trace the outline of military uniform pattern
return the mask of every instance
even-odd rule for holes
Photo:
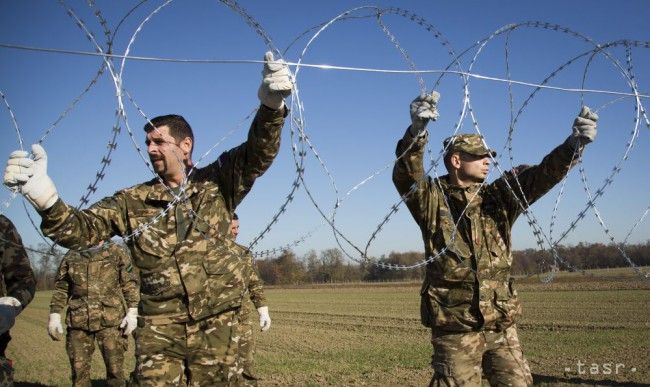
[[[124,355],[128,348],[128,338],[124,336],[119,328],[114,326],[95,331],[90,331],[68,327],[66,339],[66,350],[68,354],[70,362],[72,374],[72,386],[77,387],[87,387],[91,386],[90,372],[92,356],[94,352],[96,341],[102,356],[106,370],[106,386],[125,386],[125,380],[123,367],[124,359]]]
[[[62,260],[58,269],[53,293],[50,304],[50,313],[61,313],[67,303],[66,323],[67,327],[66,348],[71,367],[72,386],[90,386],[90,367],[96,341],[102,354],[106,369],[106,380],[108,386],[121,386],[125,384],[123,367],[124,355],[128,345],[127,337],[122,336],[119,326],[126,313],[125,304],[129,308],[137,308],[139,299],[137,281],[130,258],[124,250],[117,245],[111,244],[107,246],[80,253],[69,251]]]
[[[215,162],[205,167],[194,170],[190,176],[184,194],[186,198],[159,218],[152,222],[175,198],[157,179],[118,192],[96,203],[86,210],[78,211],[59,200],[43,214],[42,231],[62,246],[74,249],[87,248],[114,235],[137,235],[127,243],[134,263],[140,274],[140,315],[149,325],[159,325],[200,321],[240,306],[244,288],[245,252],[230,237],[230,220],[236,207],[250,190],[256,178],[266,171],[279,151],[280,135],[287,109],[275,111],[261,105],[249,131],[248,140],[239,146],[221,154]],[[187,228],[182,226],[187,222],[176,220],[179,212],[188,216]],[[141,354],[147,351],[147,345],[140,345]],[[197,216],[189,216],[192,211]]]
[[[81,253],[70,251],[65,255],[60,264],[56,277],[55,285],[50,304],[50,313],[61,313],[67,304],[66,325],[71,328],[97,331],[104,328],[118,326],[126,314],[125,303],[127,308],[137,308],[139,300],[138,280],[135,274],[131,260],[127,253],[117,245],[112,244],[105,248],[100,248]]]
[[[36,287],[36,281],[26,252],[23,246],[21,238],[12,222],[4,216],[0,214],[0,271],[2,275],[0,279],[0,296],[10,296],[19,300],[23,308],[27,306],[32,300],[34,296]]]
[[[267,305],[266,299],[263,288],[263,283],[254,267],[254,263],[252,254],[248,254],[247,258],[250,263],[250,269],[247,284],[248,292],[245,294],[238,317],[238,328],[239,332],[238,355],[239,366],[242,370],[243,381],[245,385],[256,385],[257,376],[254,371],[253,364],[253,359],[255,351],[255,346],[253,332],[254,326],[256,325],[253,321],[255,314],[253,310]]]
[[[24,309],[32,300],[34,296],[36,287],[36,280],[20,236],[12,222],[4,216],[0,214],[0,297],[9,296],[13,297],[19,300]],[[5,357],[5,351],[11,337],[9,332],[4,332],[0,337],[0,386],[13,386],[13,365],[11,361]]]
[[[230,310],[197,322],[173,323],[161,325],[153,325],[139,318],[139,325],[135,332],[136,338],[136,368],[131,378],[130,386],[149,386],[153,387],[186,385],[191,386],[224,386],[237,385],[240,377],[240,371],[237,365],[237,310]]]
[[[514,324],[521,313],[521,306],[510,275],[512,260],[511,229],[517,218],[527,207],[547,192],[565,176],[576,161],[573,147],[566,142],[553,150],[538,164],[517,171],[505,174],[491,184],[461,187],[450,184],[448,175],[435,179],[424,176],[423,151],[428,134],[413,139],[408,131],[397,144],[396,155],[402,156],[394,166],[393,179],[395,185],[421,230],[427,256],[438,257],[427,265],[425,277],[421,291],[421,319],[423,324],[437,332],[453,333],[483,331],[502,332]],[[486,154],[484,146],[477,141],[478,137],[466,136],[456,145],[484,149],[481,153]]]
[[[435,373],[429,386],[480,386],[482,379],[482,368],[486,374],[491,386],[509,386],[518,387],[532,385],[533,381],[529,366],[522,352],[515,326],[511,326],[502,332],[490,331],[483,331],[464,333],[446,333],[432,335],[432,343],[435,349],[432,360],[432,366]]]

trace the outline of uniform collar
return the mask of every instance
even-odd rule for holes
[[[465,187],[461,187],[457,185],[451,184],[449,180],[449,174],[440,177],[439,180],[443,189],[448,190],[452,192],[466,192],[469,194],[474,194],[480,189],[481,185],[480,183],[474,183]]]
[[[157,201],[172,202],[174,199],[174,195],[170,191],[170,189],[157,180],[151,186],[146,198],[147,201]],[[192,196],[198,192],[196,185],[191,180],[187,182],[185,188],[185,192],[188,197]]]

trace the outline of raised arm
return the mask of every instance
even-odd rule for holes
[[[115,196],[106,198],[95,204],[86,210],[80,211],[73,208],[64,203],[59,197],[55,185],[47,173],[47,155],[43,147],[36,143],[32,147],[33,160],[26,151],[16,151],[11,154],[8,160],[4,176],[4,184],[11,188],[17,188],[42,216],[41,230],[49,237],[62,246],[72,249],[80,249],[92,247],[114,235],[121,235],[125,230],[125,208],[123,197],[117,194]]]
[[[396,155],[399,158],[394,165],[392,178],[398,193],[402,196],[414,219],[421,228],[427,227],[430,223],[431,218],[435,215],[430,212],[432,200],[435,201],[434,192],[430,189],[431,181],[424,173],[423,158],[424,149],[428,136],[426,129],[427,121],[438,119],[437,104],[440,95],[434,91],[431,95],[424,95],[417,98],[410,104],[410,112],[412,123],[397,144]]]
[[[233,211],[251,189],[255,180],[267,170],[279,152],[281,132],[287,112],[283,99],[290,94],[293,86],[290,72],[287,65],[281,60],[274,60],[273,56],[269,51],[265,56],[266,61],[263,72],[263,79],[259,89],[258,94],[261,104],[249,130],[247,141],[240,145],[222,154],[216,162],[207,167],[197,171],[197,179],[215,179],[220,187],[229,210]]]
[[[493,184],[505,194],[501,197],[508,198],[509,215],[512,221],[523,211],[522,206],[530,205],[539,199],[563,179],[577,162],[586,145],[593,141],[597,133],[597,124],[598,116],[587,107],[583,106],[579,115],[575,118],[572,128],[572,133],[563,143],[554,149],[537,165],[517,168],[505,174]],[[506,179],[512,189],[506,184]]]

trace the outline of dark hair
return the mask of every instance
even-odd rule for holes
[[[448,150],[444,155],[443,157],[443,161],[446,168],[448,172],[452,172],[450,171],[454,168],[453,167],[451,164],[451,158],[454,153],[459,152],[457,151],[452,151]]]
[[[239,220],[239,218],[237,214],[235,213],[233,213],[232,220]]]
[[[169,128],[169,133],[176,141],[181,141],[187,137],[191,138],[192,144],[192,148],[190,151],[190,156],[193,150],[194,138],[192,128],[182,115],[170,114],[153,118],[151,121],[146,123],[143,130],[147,133],[151,132],[155,127],[168,126]]]

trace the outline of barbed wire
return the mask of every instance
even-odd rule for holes
[[[314,68],[328,70],[374,72],[398,74],[409,73],[415,75],[421,92],[428,92],[422,74],[439,74],[434,91],[444,75],[457,75],[462,81],[463,96],[461,112],[452,132],[457,133],[466,118],[470,119],[476,133],[482,134],[472,106],[469,87],[470,79],[507,83],[511,117],[506,145],[510,163],[514,166],[512,139],[520,117],[538,91],[542,89],[579,93],[581,105],[587,93],[613,95],[617,98],[600,107],[597,111],[626,98],[634,97],[635,101],[634,128],[621,160],[615,165],[610,174],[593,194],[590,190],[580,153],[574,153],[583,187],[588,198],[586,206],[560,235],[558,239],[552,238],[559,206],[568,176],[563,179],[554,204],[548,236],[530,210],[521,185],[515,173],[516,188],[506,182],[527,219],[539,247],[543,250],[548,247],[553,257],[553,268],[561,266],[577,269],[557,253],[557,246],[573,231],[589,209],[593,210],[599,223],[612,243],[616,245],[630,266],[643,276],[649,276],[634,264],[612,235],[595,203],[613,182],[629,155],[639,132],[640,116],[644,118],[648,128],[650,124],[641,100],[650,96],[639,91],[634,75],[631,57],[633,48],[650,48],[650,42],[621,40],[601,45],[589,38],[566,27],[538,21],[510,24],[499,29],[457,55],[449,42],[433,25],[414,13],[398,8],[383,8],[372,6],[362,6],[344,12],[306,31],[317,30],[303,49],[297,61],[287,63],[294,68],[293,76],[295,85],[291,99],[290,120],[293,158],[296,172],[286,199],[261,232],[249,245],[251,249],[268,233],[293,200],[298,189],[302,188],[326,224],[330,226],[337,244],[347,257],[359,262],[370,263],[392,270],[407,270],[429,264],[446,252],[449,246],[413,265],[399,265],[382,262],[367,255],[371,244],[414,189],[402,197],[393,205],[371,234],[364,248],[359,247],[337,226],[336,216],[344,201],[403,157],[406,151],[390,163],[369,175],[343,194],[337,189],[336,179],[306,132],[304,111],[297,80],[301,68]],[[90,82],[45,131],[37,143],[42,143],[107,70],[114,84],[117,101],[116,123],[112,128],[107,153],[102,157],[99,170],[79,202],[79,207],[88,204],[90,195],[95,192],[109,165],[123,123],[136,150],[152,174],[166,187],[163,181],[153,170],[133,134],[124,107],[123,97],[127,96],[132,104],[146,121],[151,123],[131,94],[127,92],[122,83],[126,61],[135,60],[164,62],[262,64],[260,60],[184,59],[130,56],[130,49],[140,31],[149,20],[173,0],[168,0],[157,7],[138,25],[122,55],[112,53],[113,40],[118,28],[130,14],[146,0],[139,3],[128,12],[111,33],[106,21],[92,0],[87,1],[94,10],[106,38],[105,49],[97,43],[93,34],[85,24],[63,0],[58,1],[94,46],[97,52],[91,52],[32,47],[0,43],[0,47],[64,54],[97,56],[102,58],[102,65]],[[311,44],[328,28],[339,21],[366,19],[374,16],[378,26],[401,55],[410,70],[366,68],[304,63],[303,58]],[[592,44],[594,48],[572,58],[552,72],[540,83],[512,79],[509,61],[509,34],[521,28],[535,28],[563,33]],[[418,70],[411,57],[384,21],[386,15],[401,16],[429,31],[448,52],[452,59],[445,69]],[[210,225],[206,220],[201,219],[189,204],[185,191],[195,168],[228,137],[242,126],[254,113],[250,113],[244,120],[204,153],[187,173],[178,194],[169,190],[174,199],[158,214],[123,237],[126,242],[137,237],[165,216],[171,208],[180,204],[190,217]],[[601,55],[611,61],[630,86],[631,92],[586,88],[588,70],[594,58]],[[505,35],[506,78],[502,78],[479,74],[472,71],[485,46],[501,35]],[[305,160],[308,155],[313,156],[325,174],[335,194],[335,201],[330,212],[319,205],[315,194],[304,181]],[[562,71],[583,57],[588,57],[583,73],[581,88],[554,86],[547,84]],[[267,46],[281,58],[282,54],[262,26],[234,0],[220,1],[237,14],[257,33]],[[522,85],[535,88],[515,114],[512,85]],[[291,242],[277,248],[264,250],[255,256],[270,255],[298,245],[308,239],[316,230],[312,230]],[[428,148],[431,161],[424,178],[432,172],[438,185],[441,181],[436,169],[446,148],[435,154]],[[605,50],[623,45],[626,50],[626,69]],[[13,122],[21,150],[24,142],[15,116],[4,94],[0,93]],[[460,221],[469,207],[470,199],[457,220],[450,219],[454,227],[450,244],[455,243]],[[622,246],[626,243],[632,233],[644,220],[648,212],[647,208],[623,239]],[[460,59],[475,49],[467,71],[462,70]],[[505,173],[498,159],[492,158],[492,164],[501,174]],[[353,16],[354,12],[371,11],[369,15]],[[113,63],[115,58],[122,60],[118,70]],[[343,241],[356,252],[351,254],[343,245]],[[297,37],[284,52],[307,33]],[[3,207],[9,207],[10,198]],[[445,195],[446,207],[450,208]],[[488,183],[482,182],[480,189]]]

